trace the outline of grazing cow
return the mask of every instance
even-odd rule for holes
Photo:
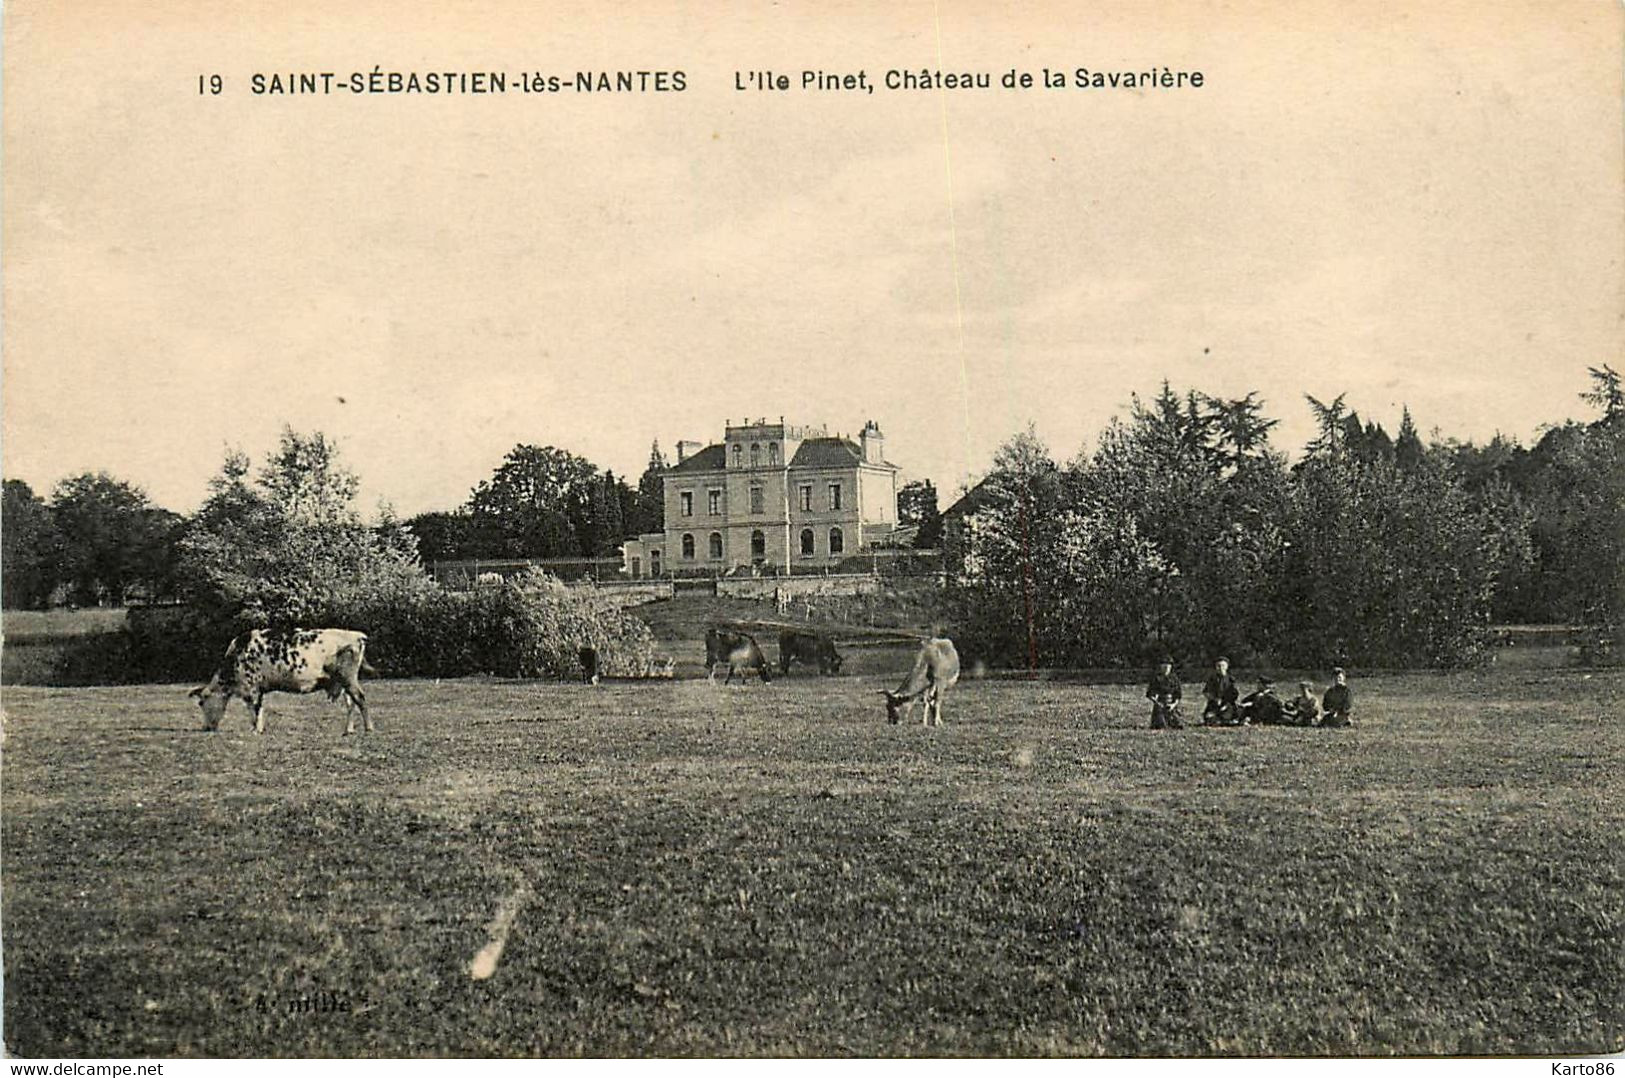
[[[255,630],[236,637],[227,648],[224,660],[206,685],[192,691],[204,714],[205,730],[217,730],[232,696],[240,698],[253,710],[256,734],[265,732],[263,705],[266,693],[277,691],[301,693],[326,691],[330,701],[346,695],[347,734],[355,733],[355,719],[351,707],[359,708],[367,732],[374,730],[359,681],[359,672],[376,673],[365,661],[366,635],[342,629],[296,629],[289,631]]]
[[[788,676],[792,661],[799,660],[807,663],[816,662],[821,675],[838,673],[843,661],[829,638],[819,634],[796,631],[785,631],[779,635],[780,675]]]
[[[923,642],[912,670],[896,692],[881,690],[886,698],[888,721],[895,725],[911,711],[916,700],[924,700],[924,724],[941,726],[942,697],[957,681],[960,670],[959,656],[952,640],[945,638],[934,638]]]
[[[754,638],[747,634],[709,628],[706,635],[708,678],[713,681],[716,669],[724,663],[728,665],[728,675],[723,684],[728,685],[738,670],[743,681],[745,670],[756,668],[763,683],[771,682],[770,666]]]
[[[578,656],[583,672],[583,681],[594,686],[600,683],[600,672],[599,657],[596,649],[590,646],[584,646],[579,649]]]

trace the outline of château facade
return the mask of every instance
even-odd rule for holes
[[[785,424],[782,417],[776,424],[761,420],[726,426],[723,442],[704,446],[683,440],[677,444],[678,461],[663,474],[665,530],[629,539],[623,547],[623,570],[634,579],[693,573],[724,573],[743,567],[772,567],[780,571],[825,570],[895,532],[898,468],[884,458],[882,433],[874,421],[867,422],[857,441],[827,434],[825,428]]]

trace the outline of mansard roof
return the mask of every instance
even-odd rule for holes
[[[838,437],[822,437],[805,440],[801,443],[790,463],[791,468],[821,468],[854,466],[863,463],[862,449],[851,440]],[[726,447],[722,444],[712,444],[668,469],[667,474],[685,474],[702,472],[721,471],[726,468]],[[869,466],[893,469],[897,467],[889,462],[882,461]]]
[[[845,467],[863,463],[862,449],[849,439],[837,437],[812,438],[802,442],[790,464],[791,468]],[[895,469],[895,465],[882,461],[870,466]]]
[[[721,444],[713,444],[668,469],[669,473],[685,473],[723,470],[726,463],[725,447]]]

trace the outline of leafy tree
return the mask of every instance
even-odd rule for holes
[[[75,601],[85,605],[121,604],[138,585],[153,594],[169,591],[172,563],[172,542],[180,517],[153,505],[144,491],[103,472],[83,474],[60,482],[53,492],[51,508],[58,549],[57,566],[62,580],[70,584]]]
[[[417,539],[419,554],[426,561],[454,560],[473,557],[473,521],[466,507],[451,511],[435,511],[419,514],[407,520],[407,527]]]
[[[1329,403],[1324,403],[1311,395],[1305,395],[1311,407],[1319,432],[1306,448],[1308,457],[1334,457],[1340,454],[1345,448],[1349,410],[1345,402],[1346,393],[1340,394]]]
[[[1263,416],[1263,401],[1256,392],[1250,392],[1244,398],[1229,400],[1205,396],[1212,427],[1217,433],[1217,450],[1226,464],[1236,468],[1243,460],[1259,458],[1268,452],[1269,432],[1278,424],[1278,420],[1268,419]]]
[[[478,557],[570,557],[597,554],[603,545],[600,522],[593,515],[605,509],[601,500],[595,505],[595,490],[601,498],[602,481],[595,466],[583,458],[551,446],[518,445],[508,453],[489,481],[482,482],[473,492],[468,505],[482,549]]]
[[[1620,374],[1606,364],[1599,368],[1588,368],[1593,387],[1581,394],[1582,399],[1602,410],[1603,414],[1596,423],[1607,426],[1625,423],[1625,385]]]
[[[229,451],[219,474],[211,480],[208,498],[190,523],[180,543],[179,575],[189,603],[222,626],[221,633],[252,626],[308,624],[361,595],[374,602],[416,596],[431,586],[419,563],[415,536],[387,516],[380,529],[366,526],[353,504],[359,481],[339,460],[336,446],[321,434],[303,436],[285,426],[277,448],[252,479],[247,456]]]
[[[3,558],[0,562],[0,596],[8,609],[39,609],[47,604],[58,581],[57,560],[59,541],[49,507],[26,482],[19,480],[4,480],[3,504],[0,508],[0,545],[3,549]]]
[[[897,493],[897,517],[901,524],[918,526],[919,530],[914,543],[916,548],[929,549],[939,546],[942,535],[942,517],[938,507],[937,490],[929,479],[908,482]]]
[[[1472,661],[1481,652],[1496,595],[1528,561],[1528,515],[1510,485],[1500,478],[1475,488],[1462,482],[1448,456],[1420,454],[1409,472],[1398,467],[1398,448],[1379,425],[1363,422],[1340,396],[1327,405],[1310,397],[1321,430],[1309,458],[1292,470],[1267,444],[1273,426],[1255,393],[1234,401],[1174,391],[1166,384],[1149,403],[1135,398],[1128,418],[1110,424],[1094,448],[1057,473],[1031,431],[1003,447],[966,523],[971,570],[961,589],[958,629],[972,648],[997,661],[1092,665],[1143,661],[1154,648],[1205,661],[1221,651],[1244,663],[1323,665],[1335,660],[1364,663],[1450,665]]]
[[[638,509],[635,517],[628,518],[627,525],[629,534],[644,534],[664,530],[664,474],[669,466],[657,440],[651,443],[649,462],[638,483]]]
[[[1423,445],[1417,433],[1413,418],[1407,406],[1403,408],[1400,428],[1395,440],[1394,452],[1396,463],[1401,470],[1409,472],[1415,470],[1420,464],[1425,452]]]
[[[1035,665],[1041,660],[1038,623],[1050,605],[1047,552],[1053,549],[1062,493],[1060,472],[1032,425],[1008,441],[996,452],[993,469],[981,485],[981,507],[967,519],[964,558],[965,582],[959,594],[961,618],[975,640],[974,651],[983,656]]]

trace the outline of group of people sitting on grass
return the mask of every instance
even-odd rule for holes
[[[1273,683],[1268,677],[1260,676],[1257,690],[1241,698],[1235,679],[1230,676],[1228,658],[1220,657],[1203,685],[1205,701],[1202,717],[1203,725],[1272,725],[1342,727],[1351,725],[1352,698],[1344,668],[1333,668],[1334,682],[1318,702],[1310,682],[1300,681],[1298,695],[1284,701],[1276,695]],[[1181,714],[1182,685],[1172,672],[1173,660],[1165,655],[1152,676],[1145,695],[1152,702],[1151,729],[1178,729],[1184,726]]]

